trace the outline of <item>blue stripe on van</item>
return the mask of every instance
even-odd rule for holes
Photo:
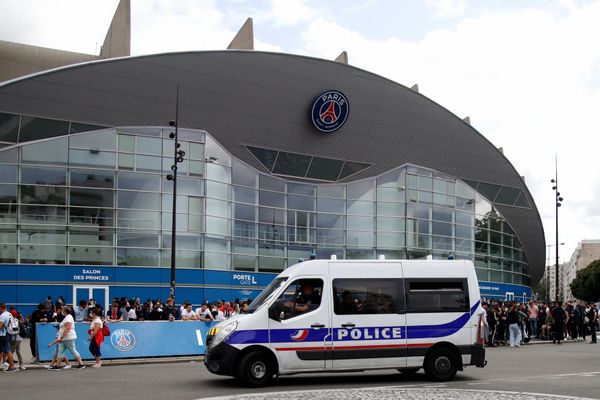
[[[462,329],[479,307],[480,302],[478,300],[471,308],[469,313],[465,313],[453,321],[444,324],[432,325],[420,325],[404,327],[358,327],[347,330],[348,331],[357,330],[361,331],[361,336],[348,334],[346,335],[340,335],[339,331],[346,331],[345,328],[334,328],[334,340],[339,341],[368,340],[397,340],[398,338],[393,335],[383,335],[383,330],[386,329],[386,333],[393,328],[400,329],[400,337],[410,339],[419,339],[449,336],[457,332]],[[270,343],[300,343],[315,342],[322,343],[328,331],[327,329],[321,329],[317,330],[309,328],[298,329],[272,329]],[[234,331],[225,342],[232,344],[269,343],[269,329],[262,329],[260,330],[248,330]],[[301,341],[292,339],[303,336],[300,331],[308,331],[308,335]]]

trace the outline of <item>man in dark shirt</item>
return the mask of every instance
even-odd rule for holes
[[[172,298],[168,298],[166,302],[167,303],[163,310],[162,316],[162,320],[165,320],[172,321],[180,319],[179,310],[178,308],[174,306],[174,302]]]
[[[46,310],[46,303],[39,303],[37,309],[38,310],[33,311],[30,321],[32,326],[31,328],[30,345],[31,352],[33,357],[32,362],[37,362],[37,348],[36,344],[37,340],[36,327],[36,323],[45,323],[49,322],[50,318]]]
[[[321,299],[319,294],[315,290],[312,283],[310,281],[306,281],[302,283],[302,287],[301,291],[298,295],[295,302],[295,313],[296,315],[305,313],[309,311],[315,310],[320,304]]]
[[[346,290],[342,292],[341,301],[338,306],[336,310],[336,314],[341,314],[345,315],[352,314],[357,314],[358,312],[357,306],[354,300],[350,291]]]

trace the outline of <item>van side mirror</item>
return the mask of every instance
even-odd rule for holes
[[[279,316],[279,320],[283,320],[285,318],[285,314],[284,311],[281,311],[280,315]]]

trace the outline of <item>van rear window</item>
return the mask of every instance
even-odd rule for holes
[[[470,307],[467,280],[454,280],[439,278],[441,279],[409,279],[405,280],[406,293],[407,299],[407,312],[462,312],[469,311]]]

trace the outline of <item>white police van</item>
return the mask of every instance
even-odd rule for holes
[[[331,260],[312,260],[293,265],[278,275],[252,303],[247,314],[242,314],[220,323],[209,331],[204,364],[212,373],[237,377],[248,386],[263,386],[275,376],[310,372],[359,371],[379,369],[396,369],[404,373],[413,373],[423,368],[429,377],[436,380],[449,380],[467,364],[482,367],[486,365],[481,325],[483,316],[478,283],[472,262],[462,260],[338,260],[333,255]]]

